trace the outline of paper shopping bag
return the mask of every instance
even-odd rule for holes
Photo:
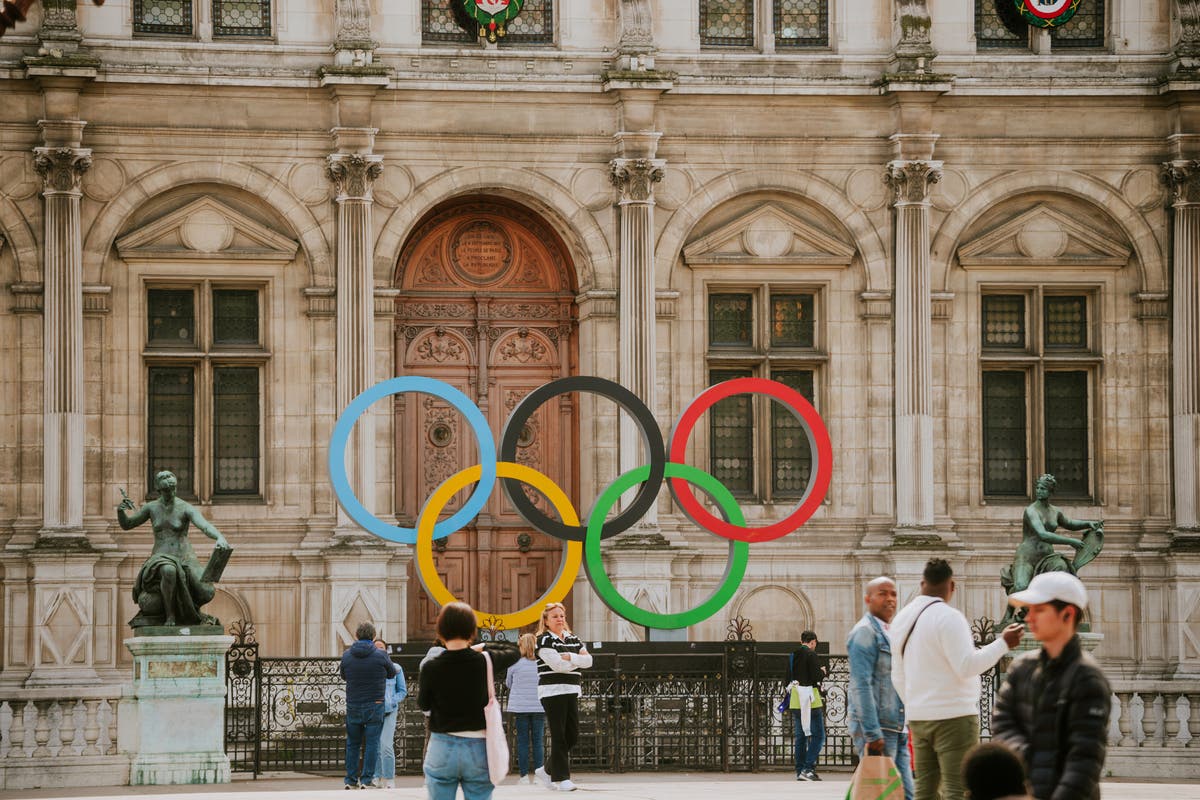
[[[853,777],[845,800],[904,800],[903,784],[895,762],[888,756],[864,755]]]

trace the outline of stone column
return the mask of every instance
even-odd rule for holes
[[[932,313],[930,286],[929,187],[940,179],[941,161],[899,160],[889,163],[886,178],[894,193],[895,221],[894,342],[896,519],[898,528],[931,528],[934,520],[933,486],[933,423],[930,404]]]
[[[611,179],[619,190],[620,250],[618,303],[619,326],[619,382],[644,401],[653,413],[657,407],[655,395],[656,322],[655,299],[654,205],[653,186],[663,178],[665,161],[653,158],[622,158],[611,161]],[[622,414],[620,428],[620,469],[622,473],[646,462],[642,454],[638,431],[631,417]],[[642,522],[650,527],[656,523],[655,509],[650,508]]]
[[[327,158],[327,175],[335,186],[337,211],[336,276],[337,282],[336,305],[336,393],[338,414],[347,407],[353,398],[373,385],[373,333],[374,319],[373,274],[372,185],[382,171],[382,156],[338,153]],[[371,413],[366,413],[357,421],[350,439],[347,458],[350,484],[362,504],[370,510],[374,509],[375,472],[374,467],[374,425]],[[339,530],[349,530],[349,521],[339,509]]]
[[[91,165],[91,151],[77,146],[35,147],[34,167],[43,180],[44,214],[44,335],[44,378],[43,536],[83,537],[83,477],[84,457],[82,247],[80,214],[81,178]]]
[[[1174,507],[1176,530],[1200,537],[1200,342],[1197,337],[1200,332],[1200,160],[1178,160],[1164,164],[1164,177],[1171,189],[1174,214],[1172,233],[1172,406]]]

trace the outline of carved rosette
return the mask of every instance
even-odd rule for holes
[[[652,203],[653,184],[661,181],[665,173],[665,160],[640,158],[636,159],[617,158],[611,162],[611,180],[620,192],[620,203]]]
[[[1168,186],[1171,193],[1172,206],[1178,207],[1200,203],[1200,160],[1184,160],[1163,163],[1162,181]]]
[[[374,155],[344,154],[334,154],[327,158],[326,175],[334,185],[338,200],[351,199],[371,200],[374,182],[383,172],[382,156]]]
[[[893,189],[893,205],[902,205],[928,202],[929,188],[940,180],[942,172],[942,162],[928,161],[894,161],[888,164],[885,181]]]
[[[92,165],[91,149],[63,147],[53,148],[39,147],[34,150],[34,169],[43,178],[43,194],[66,193],[77,195],[81,193],[81,181],[84,174]]]

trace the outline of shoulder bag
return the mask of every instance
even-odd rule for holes
[[[484,708],[484,714],[486,726],[486,748],[490,782],[495,785],[500,784],[509,772],[510,754],[503,726],[501,708],[495,696],[493,668],[489,653],[482,652],[487,664],[486,676],[488,695],[488,701]]]

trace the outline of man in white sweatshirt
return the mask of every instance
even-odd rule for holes
[[[937,800],[941,783],[940,800],[964,800],[961,766],[965,753],[979,742],[979,674],[994,666],[1021,639],[1023,625],[1010,624],[998,639],[976,650],[968,621],[962,613],[949,605],[955,589],[951,566],[943,559],[932,559],[925,565],[920,594],[896,615],[891,625],[893,685],[905,705],[914,748],[916,776],[916,800]]]

